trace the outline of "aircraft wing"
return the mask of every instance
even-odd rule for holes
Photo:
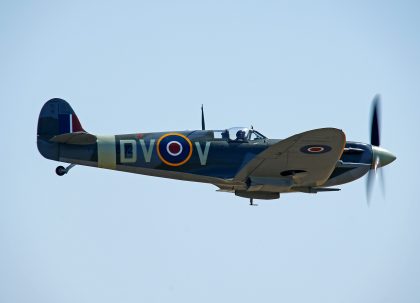
[[[242,168],[234,178],[235,181],[248,182],[259,184],[268,184],[279,186],[290,187],[310,187],[319,186],[326,182],[334,169],[337,162],[340,158],[345,146],[345,135],[343,131],[333,128],[324,128],[307,131],[293,136],[274,144],[259,154]]]

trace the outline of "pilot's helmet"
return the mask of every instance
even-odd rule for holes
[[[239,140],[244,140],[245,138],[245,131],[243,130],[238,130],[236,134],[236,138]]]

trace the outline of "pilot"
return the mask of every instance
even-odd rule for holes
[[[236,141],[245,141],[245,131],[243,130],[238,130],[236,134]]]
[[[222,137],[222,139],[229,139],[229,135],[228,130],[224,130],[226,131],[223,131],[221,135]]]

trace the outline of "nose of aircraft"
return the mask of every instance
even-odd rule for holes
[[[385,149],[377,146],[372,146],[373,156],[373,161],[374,163],[375,159],[379,159],[379,163],[378,167],[382,167],[387,165],[394,161],[396,158],[396,156],[392,154],[392,153]]]

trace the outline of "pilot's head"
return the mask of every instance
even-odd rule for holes
[[[236,139],[239,140],[244,140],[245,138],[245,131],[243,130],[238,130],[236,134]]]

